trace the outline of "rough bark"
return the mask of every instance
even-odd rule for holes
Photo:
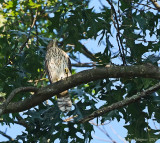
[[[9,113],[20,112],[31,108],[50,98],[55,95],[66,90],[74,87],[78,85],[86,83],[100,79],[107,78],[133,78],[138,77],[149,78],[160,79],[160,70],[159,68],[149,64],[145,64],[147,65],[132,66],[128,66],[122,67],[124,66],[119,66],[105,67],[87,70],[80,72],[62,80],[43,88],[38,89],[38,91],[36,88],[36,93],[30,97],[25,99],[25,100],[17,102],[10,102],[3,112],[4,113]],[[0,109],[4,109],[1,105]],[[34,91],[35,93],[35,89],[33,87]]]

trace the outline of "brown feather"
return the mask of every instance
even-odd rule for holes
[[[57,82],[57,81],[67,77],[71,75],[71,62],[68,55],[61,49],[57,47],[57,41],[55,40],[48,43],[45,61],[46,72],[47,72],[50,83],[52,83]],[[63,92],[58,94],[57,103],[60,110],[64,112],[68,112],[71,108],[72,104],[68,91],[69,90],[67,90]],[[66,73],[66,69],[69,69],[68,73]]]

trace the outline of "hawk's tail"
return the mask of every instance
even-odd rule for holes
[[[58,95],[57,102],[59,109],[63,112],[69,112],[71,109],[72,103],[69,95],[68,90],[67,90],[63,92]]]

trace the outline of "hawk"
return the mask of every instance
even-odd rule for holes
[[[57,41],[55,40],[52,41],[51,40],[47,47],[47,50],[45,59],[45,63],[46,69],[50,83],[53,83],[58,81],[69,76],[71,76],[71,62],[68,55],[62,50],[63,49],[58,48]],[[60,110],[64,112],[67,112],[71,110],[72,103],[69,95],[68,90],[67,90],[63,92],[58,94],[57,97],[57,103]]]

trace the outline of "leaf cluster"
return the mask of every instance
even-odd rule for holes
[[[81,1],[75,0],[55,0],[51,1],[47,0],[31,0],[27,1],[21,0],[7,1],[1,1],[1,5],[0,16],[1,20],[0,25],[0,96],[4,94],[6,99],[11,91],[17,87],[35,85],[33,86],[42,87],[48,85],[44,66],[44,62],[47,44],[52,39],[58,39],[60,48],[67,51],[72,61],[80,61],[78,54],[80,53],[85,55],[84,44],[80,41],[90,39],[98,41],[95,50],[96,52],[91,55],[93,62],[95,62],[97,67],[106,66],[107,63],[111,63],[116,66],[121,65],[125,66],[151,63],[158,66],[159,58],[160,36],[159,21],[159,15],[151,3],[145,2],[138,0],[131,1],[121,0],[111,4],[106,1],[106,5],[101,4],[101,9],[97,12],[93,7],[89,8],[90,0]],[[56,103],[56,99],[51,99],[51,104],[42,104],[23,113],[23,119],[27,123],[26,130],[23,134],[16,137],[15,142],[21,141],[36,142],[44,142],[49,139],[52,143],[57,140],[63,143],[68,142],[88,142],[92,140],[91,132],[94,131],[93,126],[88,123],[82,124],[78,123],[78,120],[90,114],[96,110],[122,100],[144,90],[157,83],[157,80],[140,78],[126,79],[115,78],[97,80],[97,81],[78,86],[70,90],[71,97],[74,104],[74,109],[67,116],[77,116],[70,122],[64,122],[64,116],[58,109]],[[101,122],[124,119],[126,124],[125,127],[128,131],[127,138],[144,138],[149,140],[152,138],[158,138],[156,133],[159,131],[149,126],[148,120],[153,119],[160,124],[159,103],[159,90],[157,92],[138,102],[129,105],[123,108],[112,111],[103,116],[100,120]],[[7,125],[18,120],[20,113],[9,115],[4,115],[3,118]],[[17,94],[13,101],[20,101],[28,97],[32,96],[32,93]],[[98,50],[98,45],[105,43],[103,51]],[[76,73],[77,69],[73,67],[73,72]]]

